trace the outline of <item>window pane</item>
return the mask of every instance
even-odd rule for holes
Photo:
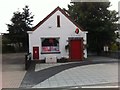
[[[57,38],[46,38],[42,39],[42,52],[59,52],[59,39]]]

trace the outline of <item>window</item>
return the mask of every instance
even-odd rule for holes
[[[60,27],[60,17],[61,16],[57,15],[57,27]]]
[[[59,53],[59,38],[42,38],[42,53]]]

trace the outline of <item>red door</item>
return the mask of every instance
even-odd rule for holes
[[[39,47],[33,47],[33,59],[39,59]]]
[[[71,60],[82,60],[83,58],[83,48],[82,39],[77,39],[79,40],[70,40],[69,45],[70,43],[70,56],[69,56]]]

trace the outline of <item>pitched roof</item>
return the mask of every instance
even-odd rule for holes
[[[32,31],[36,30],[40,25],[41,25],[50,17],[57,11],[59,10],[62,14],[66,16],[75,26],[76,24],[76,27],[80,28],[83,32],[83,28],[80,27],[74,20],[70,18],[71,17],[67,15],[64,10],[63,10],[59,7],[58,7],[55,9],[47,16],[34,27],[33,27]]]

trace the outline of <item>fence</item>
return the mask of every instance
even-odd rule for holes
[[[112,52],[110,53],[110,57],[118,59],[120,59],[120,51],[115,51],[117,52]]]
[[[29,66],[30,68],[31,60],[31,53],[29,53],[25,55],[25,70],[28,70]]]
[[[112,57],[110,58],[120,59],[120,51],[111,51],[107,52],[104,52],[103,51],[102,56]]]

